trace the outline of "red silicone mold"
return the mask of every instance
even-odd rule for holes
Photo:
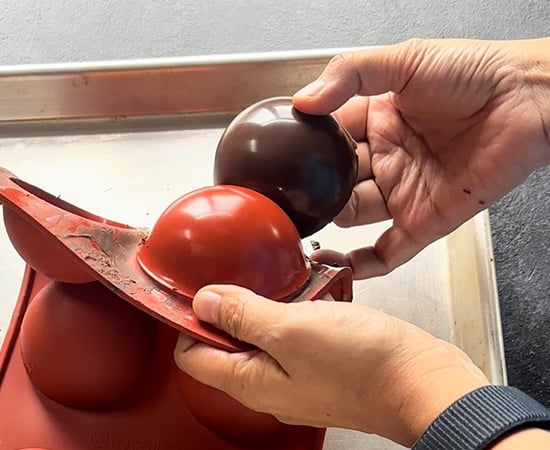
[[[162,322],[153,319],[155,332],[154,351],[137,385],[123,397],[108,405],[89,410],[66,406],[48,398],[35,388],[25,368],[21,354],[21,327],[29,308],[42,288],[52,281],[27,266],[18,301],[0,355],[0,450],[12,450],[28,448],[55,450],[242,450],[270,449],[275,450],[317,450],[322,448],[325,430],[281,424],[276,433],[262,439],[230,438],[219,436],[203,426],[196,420],[187,408],[178,385],[179,371],[173,361],[173,353],[178,331]],[[214,404],[205,407],[217,408]]]
[[[178,333],[185,333],[211,345],[230,351],[249,350],[249,346],[199,321],[194,315],[189,297],[175,287],[161,283],[142,270],[137,258],[139,251],[148,245],[149,231],[108,220],[85,211],[17,178],[7,170],[0,168],[0,195],[7,232],[14,246],[27,264],[21,291],[0,355],[0,450],[40,449],[45,450],[260,450],[320,450],[326,430],[281,424],[269,415],[256,413],[239,404],[225,394],[197,382],[179,370],[172,359]],[[244,238],[233,254],[220,252],[223,265],[237,261],[243,248],[268,255],[283,249],[278,270],[268,263],[256,279],[264,285],[265,272],[287,279],[289,274],[294,277],[293,297],[284,301],[311,301],[330,293],[336,301],[351,301],[352,277],[350,268],[333,268],[307,260],[298,250],[292,254],[284,245],[290,242],[299,245],[297,231],[286,226],[283,214],[273,204],[270,215],[265,214],[266,199],[232,188],[216,187],[208,191],[214,201],[220,192],[224,195],[223,205],[239,205],[242,199],[252,197],[238,213],[249,210],[252,219],[262,212],[264,222],[271,216],[276,233],[266,235],[264,249]],[[219,248],[220,244],[198,226],[192,240]],[[245,258],[238,267],[247,267],[250,258]],[[190,232],[194,212],[186,223]],[[306,275],[291,275],[300,268]],[[288,236],[280,243],[273,239]],[[227,201],[230,191],[234,202]],[[154,264],[165,264],[163,258]]]
[[[149,275],[140,264],[140,248],[149,246],[149,239],[153,239],[153,232],[144,228],[133,227],[105,219],[85,211],[17,178],[14,174],[0,167],[0,201],[3,205],[6,229],[15,248],[27,263],[39,272],[59,281],[74,283],[97,281],[137,308],[179,330],[201,341],[229,351],[248,350],[250,346],[198,320],[191,306],[191,298],[180,291],[177,285],[169,287]],[[309,278],[293,296],[292,301],[306,301],[319,299],[330,293],[336,301],[352,301],[352,273],[348,267],[335,268],[308,261]],[[208,233],[201,233],[200,247],[208,249],[213,264],[220,267],[231,265],[233,256],[213,246],[219,240],[207,241]],[[250,254],[249,258],[240,258],[246,270],[252,268],[244,263],[265,259],[262,251],[275,248],[272,242],[254,247],[246,244],[245,233],[240,241]],[[286,275],[273,266],[271,275],[275,278]],[[192,263],[182,258],[178,263],[182,266]],[[178,234],[186,240],[188,229]],[[234,227],[238,218],[235,214],[232,221]],[[226,239],[231,241],[234,236],[228,235]],[[167,250],[167,246],[163,244],[161,250]],[[288,266],[283,270],[288,276]],[[201,229],[198,223],[193,228]],[[232,214],[230,202],[228,212]],[[240,205],[242,200],[232,204]],[[255,239],[249,239],[254,245]],[[278,258],[282,261],[289,258]]]

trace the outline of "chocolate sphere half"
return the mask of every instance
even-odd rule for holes
[[[286,214],[271,200],[255,191],[237,186],[212,186],[193,191],[179,198],[164,211],[153,227],[148,237],[138,250],[138,262],[149,275],[165,286],[189,297],[193,297],[198,290],[208,284],[235,284],[252,290],[263,296],[282,301],[288,300],[308,281],[311,269],[305,257],[297,230]]]
[[[276,202],[288,215],[294,223],[303,239],[327,225],[343,208],[351,195],[357,176],[357,162],[356,145],[347,132],[331,115],[310,115],[300,112],[294,108],[290,97],[277,97],[264,100],[249,106],[234,118],[221,137],[216,150],[214,169],[215,184],[237,185],[256,190]]]

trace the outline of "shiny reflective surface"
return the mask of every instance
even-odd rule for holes
[[[275,300],[285,300],[300,289],[308,280],[310,268],[303,254],[298,233],[291,221],[275,203],[255,191],[237,186],[215,186],[195,190],[179,198],[166,209],[157,221],[148,237],[138,250],[138,260],[142,268],[151,276],[164,285],[185,295],[191,297],[202,287],[208,284],[225,283],[240,285]]]
[[[21,327],[21,354],[27,373],[36,389],[58,403],[76,408],[91,409],[108,406],[129,393],[144,376],[152,356],[155,333],[155,321],[147,315],[119,299],[116,295],[98,283],[80,284],[49,282],[36,296],[28,308]]]
[[[37,228],[12,208],[4,204],[3,211],[4,225],[11,242],[23,260],[37,271],[54,280],[69,283],[87,283],[94,280],[94,276],[77,264],[72,256],[50,236]],[[112,225],[118,227],[127,228],[127,225],[112,221],[93,214],[80,208],[20,179],[14,178],[10,180],[26,191],[25,195],[31,194],[61,209],[99,223]]]
[[[10,207],[5,206],[3,209],[4,222],[6,230],[11,242],[18,253],[29,265],[52,279],[69,283],[85,283],[93,281],[93,276],[81,268],[64,248],[60,247],[54,239],[35,228],[29,221],[22,217]],[[51,263],[55,260],[55,264]]]
[[[349,198],[356,181],[357,165],[356,145],[345,130],[330,116],[315,116],[303,114],[292,107],[291,97],[278,97],[264,100],[252,105],[240,113],[227,127],[218,144],[215,160],[214,178],[217,184],[230,184],[243,186],[256,190],[269,197],[285,210],[296,226],[302,238],[310,235],[326,226],[343,207]]]
[[[224,438],[237,442],[272,441],[277,440],[275,434],[284,435],[286,426],[271,415],[253,411],[241,404],[225,393],[197,381],[184,372],[177,370],[176,375],[177,385],[187,407],[194,418],[206,428]]]

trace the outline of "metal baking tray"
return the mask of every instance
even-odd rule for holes
[[[332,56],[343,49],[327,50],[52,65],[0,67],[0,164],[24,180],[98,215],[133,225],[150,227],[168,204],[190,190],[211,184],[214,151],[223,129],[236,113],[253,102],[271,96],[290,95],[318,75]],[[452,342],[463,348],[496,384],[506,384],[506,377],[499,308],[495,279],[488,214],[483,211],[450,235],[432,244],[410,262],[386,276],[354,282],[354,301],[380,309],[414,323],[441,338]],[[17,297],[25,265],[11,245],[1,224],[0,229],[0,340],[4,337]],[[385,222],[346,230],[330,225],[312,237],[326,247],[344,251],[373,242],[389,224]],[[328,429],[324,450],[395,449],[402,448],[379,437],[338,429]],[[311,251],[309,239],[303,242],[306,252]]]

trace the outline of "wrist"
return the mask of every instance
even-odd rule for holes
[[[409,336],[409,340],[413,345],[402,350],[388,369],[388,391],[393,399],[392,416],[392,423],[388,423],[388,429],[383,431],[384,436],[406,447],[411,447],[432,422],[448,407],[458,399],[471,392],[490,383],[485,375],[462,350],[453,345],[421,332],[420,337],[418,334]]]
[[[426,378],[425,382],[419,384],[411,393],[409,398],[403,404],[401,421],[403,424],[402,429],[401,444],[410,448],[438,416],[453,403],[467,394],[477,389],[490,384],[488,380],[473,376],[469,372],[453,369],[445,369]]]
[[[486,386],[469,393],[456,401],[436,418],[413,446],[413,450],[477,450],[493,448],[500,450],[507,450],[513,448],[528,448],[532,450],[540,448],[548,449],[548,440],[544,446],[534,445],[541,442],[539,433],[530,433],[528,438],[523,437],[519,438],[516,434],[534,427],[546,430],[550,430],[550,411],[536,400],[514,387],[500,386]]]

